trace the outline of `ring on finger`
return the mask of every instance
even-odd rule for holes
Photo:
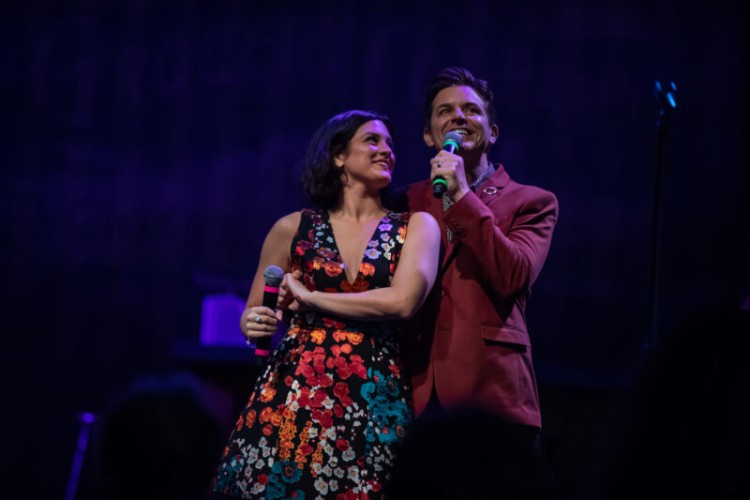
[[[261,317],[259,316],[255,316],[253,319],[254,322],[257,323],[261,323]]]

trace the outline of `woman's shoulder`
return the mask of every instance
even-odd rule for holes
[[[408,223],[411,213],[407,211],[400,211],[388,210],[387,217],[392,221]]]
[[[402,212],[404,219],[404,223],[407,224],[410,230],[429,231],[435,232],[439,234],[439,225],[436,219],[430,214],[424,211],[413,211],[411,212]]]
[[[302,215],[302,211],[295,211],[279,218],[274,224],[271,230],[273,232],[284,233],[282,234],[294,233],[299,225]]]

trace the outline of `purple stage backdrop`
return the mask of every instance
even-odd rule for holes
[[[560,217],[548,259],[527,311],[540,384],[544,391],[619,387],[630,378],[650,335],[668,331],[691,311],[717,304],[739,304],[750,293],[748,228],[747,87],[747,52],[742,50],[747,24],[738,2],[720,0],[693,7],[682,1],[546,2],[442,1],[322,2],[94,1],[62,2],[30,0],[0,7],[3,144],[0,184],[4,407],[4,456],[13,498],[61,498],[67,485],[79,430],[76,414],[100,411],[137,376],[186,369],[176,346],[200,342],[203,298],[215,294],[246,295],[264,235],[278,217],[299,208],[303,202],[295,177],[311,132],[326,118],[348,108],[374,109],[389,115],[395,123],[396,185],[427,176],[431,151],[422,143],[422,89],[437,69],[462,64],[490,82],[498,98],[500,139],[491,154],[516,180],[550,189],[560,198]],[[657,103],[653,91],[654,81],[676,82],[678,101],[665,139],[656,328],[649,324],[657,150]],[[243,364],[236,353],[211,360],[213,369]],[[250,391],[252,374],[231,382]]]

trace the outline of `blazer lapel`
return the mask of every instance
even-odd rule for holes
[[[484,204],[488,205],[500,196],[502,190],[508,183],[510,179],[502,164],[496,164],[496,172],[491,175],[479,188],[475,193]],[[447,241],[447,228],[443,223],[441,218],[438,223],[442,226],[442,238],[445,251],[442,261],[441,270],[445,271],[455,257],[460,247],[462,246],[460,241],[454,238],[453,242]],[[439,199],[440,205],[440,213],[442,213],[442,203]]]

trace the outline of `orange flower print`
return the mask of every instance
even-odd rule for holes
[[[331,261],[324,263],[324,270],[327,276],[332,277],[336,277],[340,275],[343,271],[342,267],[340,263],[330,262]]]
[[[404,225],[398,228],[397,240],[399,243],[403,243],[405,239],[407,230],[407,227],[408,226]]]
[[[276,389],[275,389],[271,387],[264,387],[260,392],[259,400],[265,403],[270,401],[275,397],[276,393]]]
[[[245,417],[245,426],[250,427],[252,427],[255,422],[257,414],[255,410],[250,410]]]
[[[326,333],[324,329],[319,329],[319,328],[311,331],[310,335],[310,339],[317,344],[321,344],[325,339],[326,337]]]
[[[259,419],[261,423],[265,423],[269,421],[272,413],[273,411],[271,407],[264,407],[260,414]]]
[[[338,342],[342,342],[347,341],[354,345],[359,345],[364,338],[364,334],[359,332],[354,332],[338,330],[333,331],[333,339]]]
[[[270,417],[270,422],[273,426],[278,427],[281,425],[283,418],[283,407],[280,412],[278,411],[273,413]]]
[[[364,334],[357,332],[347,332],[347,336],[346,334],[347,339],[351,344],[355,345],[359,345],[362,341],[364,338]]]
[[[375,270],[375,266],[369,263],[367,263],[363,262],[360,266],[360,272],[365,276],[374,276]]]
[[[358,275],[353,284],[351,284],[347,281],[343,280],[341,284],[341,288],[345,293],[359,292],[366,291],[369,287],[369,282],[363,279],[361,275]]]

